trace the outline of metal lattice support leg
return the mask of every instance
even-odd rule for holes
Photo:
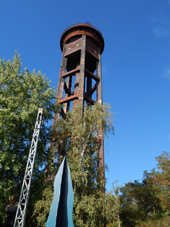
[[[37,149],[38,142],[41,124],[42,122],[43,109],[41,108],[39,108],[36,121],[33,135],[27,163],[24,177],[20,195],[19,202],[17,208],[14,225],[13,227],[24,227],[25,223],[27,207],[30,192],[32,176],[33,172],[35,157]]]

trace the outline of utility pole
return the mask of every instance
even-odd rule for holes
[[[23,227],[25,226],[26,214],[29,197],[31,185],[32,176],[34,167],[34,163],[37,149],[38,141],[39,137],[40,129],[42,122],[43,108],[39,108],[35,125],[33,135],[30,149],[27,163],[24,177],[20,195],[19,202],[17,208],[15,219],[13,227]]]

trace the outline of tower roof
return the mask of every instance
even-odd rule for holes
[[[63,46],[65,43],[69,43],[69,40],[74,37],[76,36],[85,35],[91,37],[98,45],[101,49],[101,53],[103,52],[104,48],[104,39],[102,34],[97,28],[93,26],[89,23],[80,23],[69,26],[67,29],[65,29],[61,36],[60,43],[60,47],[63,52]]]

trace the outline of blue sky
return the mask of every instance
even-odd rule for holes
[[[11,59],[16,49],[20,53],[23,67],[27,67],[32,73],[33,69],[39,70],[44,74],[52,81],[51,85],[57,88],[58,82],[59,71],[61,60],[61,52],[59,44],[62,32],[69,26],[76,23],[89,22],[101,31],[105,40],[105,48],[102,55],[103,97],[103,101],[110,103],[112,109],[115,113],[114,118],[115,136],[110,138],[108,147],[109,153],[106,152],[107,146],[105,149],[105,162],[109,167],[109,172],[105,172],[108,179],[107,190],[110,190],[113,182],[118,178],[118,184],[123,186],[126,182],[137,180],[142,180],[144,170],[151,171],[156,165],[155,157],[160,155],[164,151],[170,152],[170,1],[166,0],[72,0],[59,1],[55,0],[28,0],[24,1],[0,0],[0,58]]]

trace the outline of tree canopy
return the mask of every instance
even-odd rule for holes
[[[163,226],[170,226],[170,212],[169,214],[170,201],[170,156],[167,152],[163,152],[160,156],[155,159],[158,161],[157,168],[157,172],[154,168],[150,174],[146,170],[144,173],[143,183],[136,181],[133,183],[129,183],[125,184],[125,186],[121,188],[121,193],[120,197],[121,201],[121,211],[120,216],[124,226],[128,226],[132,227],[134,226],[147,227],[156,226],[154,227]]]
[[[12,61],[3,59],[0,60],[0,175],[1,179],[0,184],[0,223],[4,222],[5,218],[5,206],[11,204],[15,205],[18,201],[25,169],[35,123],[37,112],[39,107],[43,107],[44,111],[43,115],[44,123],[40,132],[41,136],[39,141],[35,165],[32,188],[32,194],[29,205],[32,208],[28,210],[28,218],[35,201],[41,196],[41,185],[43,185],[44,180],[43,167],[47,160],[48,150],[47,145],[49,142],[51,129],[48,123],[48,121],[52,119],[55,106],[55,93],[54,88],[50,88],[50,83],[46,77],[41,75],[41,72],[36,73],[35,70],[31,74],[26,67],[22,71],[22,66],[20,58],[16,51]],[[34,187],[38,181],[39,188]]]

